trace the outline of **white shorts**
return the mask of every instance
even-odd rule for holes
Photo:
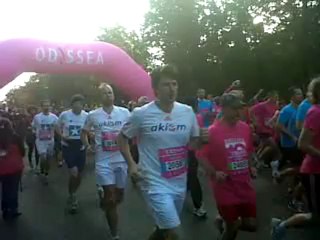
[[[185,198],[185,194],[181,194],[159,193],[149,193],[145,191],[142,191],[144,197],[146,201],[156,224],[159,229],[172,229],[176,228],[181,224],[179,216],[183,208]]]
[[[119,162],[121,163],[116,163],[100,164],[96,164],[96,174],[97,184],[101,186],[116,185],[116,187],[121,189],[125,188],[127,182],[128,168],[127,163],[125,162]]]
[[[54,154],[54,142],[52,141],[44,141],[36,140],[36,147],[39,154],[40,155],[46,155],[52,157]]]

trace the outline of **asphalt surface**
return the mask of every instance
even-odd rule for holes
[[[61,168],[53,167],[49,180],[49,185],[45,186],[40,182],[39,177],[26,169],[23,179],[22,193],[20,195],[20,209],[23,214],[15,223],[6,224],[0,219],[0,240],[106,240],[110,239],[107,225],[103,212],[99,210],[95,184],[94,165],[92,161],[87,164],[82,185],[78,193],[80,207],[78,215],[68,215],[65,210],[67,194],[67,182],[68,176],[66,167]],[[286,207],[285,188],[273,185],[269,178],[270,174],[266,169],[256,180],[259,231],[255,233],[239,233],[237,240],[270,240],[270,217],[284,217],[291,216]],[[146,205],[138,191],[129,182],[126,192],[125,200],[120,209],[120,235],[122,240],[146,240],[154,227],[153,222],[146,209]],[[192,214],[192,203],[189,195],[187,199],[181,218],[182,224],[180,231],[182,240],[216,240],[218,235],[213,223],[217,210],[205,177],[200,172],[204,195],[205,207],[208,211],[208,217],[205,221],[196,219]],[[319,230],[309,229],[290,229],[287,240],[309,240],[320,239]]]

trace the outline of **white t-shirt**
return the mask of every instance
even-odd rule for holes
[[[129,138],[138,137],[139,161],[139,169],[144,179],[141,184],[141,188],[151,193],[184,193],[186,190],[186,184],[188,152],[187,146],[191,137],[199,137],[199,127],[194,113],[191,107],[177,102],[174,103],[174,106],[170,114],[164,112],[153,102],[142,107],[134,109],[133,113],[123,128],[122,133]]]
[[[62,112],[59,117],[59,126],[63,136],[71,140],[80,140],[81,132],[81,130],[83,127],[87,118],[88,114],[87,112],[83,111],[78,115],[74,113],[73,112],[72,110],[69,110]],[[63,145],[67,146],[68,144],[63,141],[62,142]]]
[[[95,110],[90,112],[87,118],[84,128],[87,131],[91,131],[93,126],[95,135],[96,151],[96,164],[98,165],[104,162],[112,163],[125,162],[125,160],[120,153],[118,145],[116,140],[121,129],[129,117],[130,113],[127,109],[122,107],[114,106],[113,111],[109,114],[101,108]]]
[[[44,141],[53,142],[54,140],[55,127],[56,127],[58,120],[58,118],[55,114],[51,113],[47,114],[49,115],[45,115],[44,113],[40,113],[36,115],[35,115],[32,122],[32,126],[35,131],[36,135],[36,139],[39,141]]]

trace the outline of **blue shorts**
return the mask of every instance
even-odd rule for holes
[[[63,144],[62,149],[62,155],[69,169],[76,167],[77,167],[79,172],[82,172],[84,168],[86,160],[86,151],[84,150],[80,150],[80,147],[76,145],[77,146],[64,146]]]

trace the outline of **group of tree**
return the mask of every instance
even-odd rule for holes
[[[293,85],[305,88],[310,79],[320,73],[320,0],[183,0],[150,0],[150,10],[145,16],[145,21],[140,33],[127,30],[120,26],[109,29],[105,29],[101,35],[97,37],[98,40],[112,43],[122,48],[140,64],[144,65],[147,69],[151,69],[158,63],[174,64],[179,70],[180,94],[185,95],[194,94],[196,88],[201,87],[213,94],[220,94],[226,86],[236,79],[241,79],[248,96],[261,88],[278,90],[284,94],[287,88]],[[19,97],[29,101],[36,101],[42,93],[56,99],[64,99],[73,92],[81,90],[94,100],[97,81],[94,77],[82,76],[81,78],[62,76],[42,76],[35,77],[25,86],[10,93],[8,97],[15,98]],[[87,83],[92,80],[94,84]],[[55,81],[49,80],[56,77]]]

